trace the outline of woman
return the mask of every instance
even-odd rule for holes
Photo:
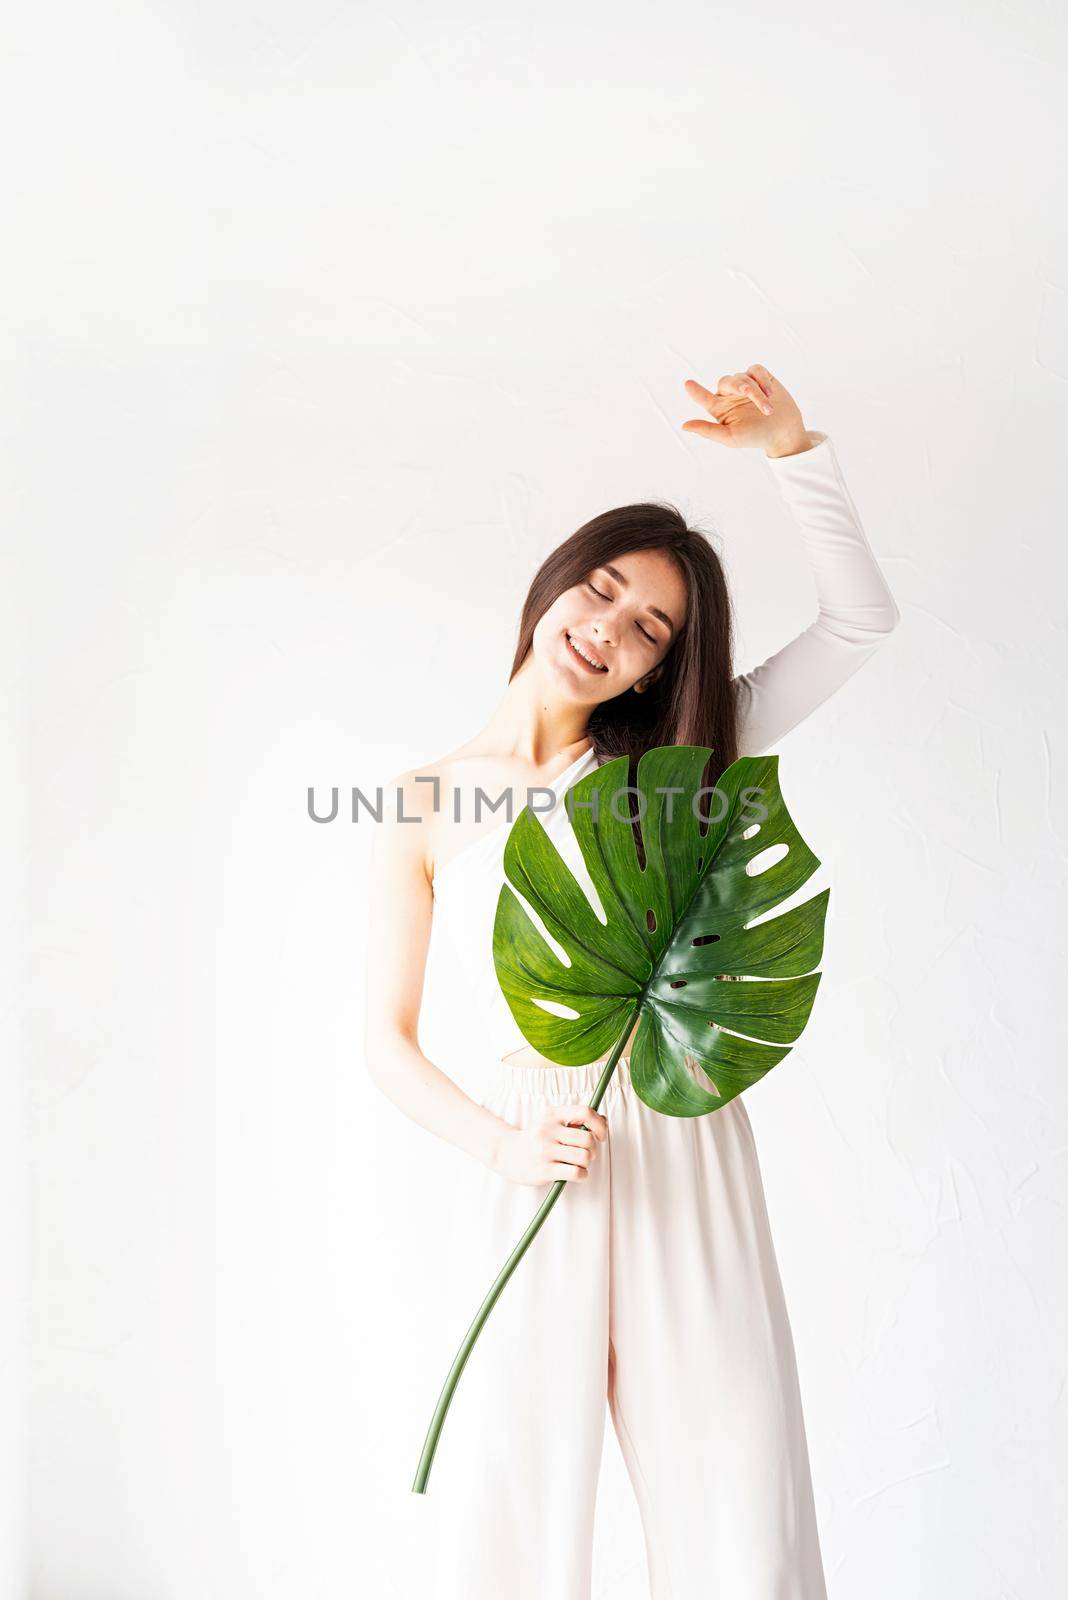
[[[492,930],[509,822],[528,801],[582,882],[582,863],[564,806],[544,807],[593,766],[622,753],[679,742],[712,748],[711,783],[738,755],[764,753],[847,680],[894,628],[900,616],[861,526],[827,434],[806,430],[794,399],[763,365],[704,387],[690,379],[686,391],[710,415],[682,427],[731,448],[761,448],[800,529],[818,591],[819,615],[805,631],[749,674],[733,677],[731,604],[723,569],[709,541],[669,506],[642,503],[605,512],[572,535],[542,563],[525,600],[510,681],[486,728],[451,756],[393,780],[407,816],[427,825],[374,830],[366,1059],[374,1081],[408,1116],[481,1162],[454,1216],[448,1283],[456,1299],[440,1317],[442,1375],[489,1286],[555,1180],[572,1183],[510,1280],[474,1348],[443,1427],[429,1493],[437,1518],[433,1567],[439,1600],[589,1600],[596,1487],[607,1401],[642,1517],[653,1600],[823,1600],[825,1589],[794,1350],[744,1095],[706,1116],[677,1118],[653,1112],[634,1094],[624,1053],[597,1112],[588,1104],[608,1053],[583,1068],[560,1068],[527,1046],[502,997],[492,964]],[[477,1104],[419,1050],[416,1034],[432,916],[455,940],[493,1048],[490,1089]],[[486,815],[485,796],[513,802]]]

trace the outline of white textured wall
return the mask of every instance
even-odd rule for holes
[[[1057,156],[1067,37],[1049,5],[745,6],[594,4],[119,4],[93,6],[21,4],[4,71],[13,284],[4,301],[18,406],[3,494],[22,538],[32,669],[21,681],[16,640],[4,643],[7,749],[30,717],[26,831],[26,1044],[31,1132],[32,1296],[27,1575],[15,1427],[3,1430],[3,1600],[273,1600],[361,1593],[401,1600],[420,1592],[422,1501],[408,1487],[454,1340],[433,1321],[441,1201],[466,1158],[407,1122],[365,1079],[360,1050],[367,830],[307,820],[305,786],[369,784],[470,737],[502,690],[524,587],[540,555],[597,510],[638,497],[669,497],[722,534],[737,589],[745,668],[810,620],[814,600],[797,542],[761,461],[682,435],[683,381],[765,361],[799,397],[808,425],[830,431],[905,622],[851,685],[779,746],[787,798],[832,887],[824,986],[798,1049],[749,1096],[798,1351],[831,1600],[1042,1600],[1065,1591],[1065,1095],[1061,1032],[1066,815],[1064,474],[1068,268]],[[609,1424],[596,1545],[596,1600],[646,1597],[642,1535]],[[3,1087],[4,1299],[0,1383],[17,1416],[22,1358],[17,1084]],[[426,1046],[470,1088],[479,1073],[435,958]]]

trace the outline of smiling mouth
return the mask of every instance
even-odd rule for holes
[[[608,671],[607,665],[599,665],[584,655],[569,633],[565,629],[565,638],[570,652],[577,661],[588,671],[592,673],[603,673]]]

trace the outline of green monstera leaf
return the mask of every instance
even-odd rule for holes
[[[601,765],[567,789],[565,807],[600,908],[594,905],[534,812],[525,807],[510,829],[503,856],[505,876],[493,926],[493,956],[500,985],[522,1034],[537,1051],[563,1066],[586,1064],[611,1051],[589,1104],[597,1109],[637,1019],[638,1027],[629,1059],[632,1086],[650,1109],[678,1117],[714,1112],[760,1079],[787,1054],[808,1020],[818,984],[829,889],[776,916],[765,916],[804,884],[820,864],[798,833],[780,793],[777,755],[740,758],[706,791],[700,786],[710,749],[676,744],[645,751],[637,765],[637,827],[630,818],[627,757]],[[497,1299],[566,1186],[565,1178],[554,1182],[484,1299],[454,1359],[428,1430],[412,1488],[424,1493],[443,1423],[462,1370]],[[759,860],[778,845],[785,850],[762,867]]]
[[[586,1064],[628,1037],[636,1015],[640,1022],[629,1059],[633,1090],[651,1109],[677,1117],[712,1113],[758,1080],[786,1056],[808,1021],[818,984],[829,889],[776,917],[754,921],[794,893],[820,865],[793,823],[779,788],[777,755],[739,758],[710,790],[700,788],[709,749],[683,745],[650,749],[638,761],[635,786],[627,790],[629,760],[624,756],[595,769],[566,791],[568,817],[604,916],[599,914],[534,812],[527,806],[511,828],[503,856],[505,876],[495,919],[493,949],[497,978],[521,1033],[538,1052],[561,1065]],[[749,868],[774,845],[787,847],[764,871]],[[627,795],[637,794],[637,825],[631,817]],[[543,933],[522,902],[538,915]]]

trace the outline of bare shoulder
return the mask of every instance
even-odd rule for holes
[[[471,743],[388,776],[381,784],[381,848],[393,859],[419,860],[428,880],[432,880],[437,851],[441,816],[448,813],[449,795],[484,755]]]
[[[401,818],[418,817],[421,822],[430,822],[442,807],[445,794],[464,777],[469,769],[486,757],[471,744],[392,775],[383,782],[383,816],[400,823]]]
[[[379,862],[421,866],[429,882],[431,856],[428,837],[433,817],[433,783],[427,780],[427,768],[419,766],[392,773],[379,783],[376,808],[377,824],[374,829],[373,854]]]

